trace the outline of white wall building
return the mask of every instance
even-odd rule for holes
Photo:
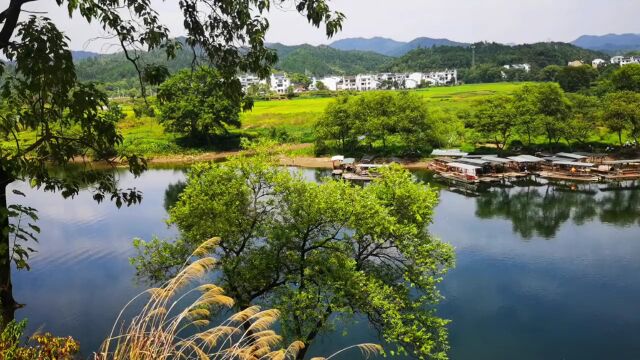
[[[592,67],[594,68],[598,68],[605,65],[606,63],[606,61],[602,59],[594,59],[592,62]]]
[[[242,74],[244,75],[239,75],[238,78],[241,84],[243,91],[246,92],[250,86],[258,84],[266,84],[266,80],[262,80],[258,77],[256,75],[250,74]]]
[[[276,74],[271,74],[270,80],[270,84],[271,90],[280,94],[284,94],[288,91],[286,90],[291,86],[291,82],[285,73],[280,73]]]
[[[526,63],[523,64],[516,64],[506,65],[502,66],[506,69],[524,70],[525,72],[529,73],[531,70],[531,65]]]
[[[374,90],[378,88],[378,83],[377,76],[368,74],[360,74],[356,76],[356,89],[359,91],[365,91]]]
[[[623,58],[620,62],[620,66],[622,66],[632,64],[639,64],[640,62],[640,58],[630,57],[626,58]]]
[[[610,59],[611,64],[620,64],[624,58],[623,56],[615,56]]]
[[[329,76],[321,79],[320,82],[321,82],[326,86],[328,90],[335,91],[339,90],[338,89],[338,83],[342,81],[342,77],[334,76]]]
[[[337,90],[340,91],[354,91],[358,90],[357,85],[357,77],[355,76],[344,76],[337,84]]]

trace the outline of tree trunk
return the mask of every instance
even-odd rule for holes
[[[621,130],[619,131],[618,132],[619,143],[621,147],[623,146],[622,139],[622,132]]]
[[[14,319],[15,310],[19,307],[13,296],[11,277],[11,261],[10,256],[11,252],[9,234],[9,219],[7,205],[7,195],[6,193],[7,185],[12,182],[10,179],[0,178],[0,229],[2,230],[0,233],[0,303],[2,315],[2,329],[9,322]]]

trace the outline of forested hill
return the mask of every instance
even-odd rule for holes
[[[632,34],[610,34],[599,36],[584,35],[572,42],[575,45],[583,48],[606,52],[613,55],[640,50],[640,34]]]
[[[353,51],[343,51],[324,46],[314,46],[308,45],[288,46],[276,43],[267,45],[278,52],[279,60],[276,69],[288,72],[309,73],[319,76],[331,74],[352,74],[375,71],[386,66],[391,61],[389,57],[371,52]],[[114,82],[133,78],[137,75],[133,67],[122,54],[110,54],[77,61],[77,72],[80,79],[84,81]],[[151,63],[157,63],[166,65],[172,73],[184,68],[191,66],[192,58],[192,52],[186,49],[178,53],[176,59],[168,61],[162,52],[152,52],[144,54],[145,61]]]
[[[281,70],[289,72],[305,73],[306,72],[319,76],[335,74],[354,74],[375,71],[385,66],[391,62],[391,58],[377,53],[361,51],[342,51],[325,45],[317,46],[306,45],[292,46],[288,46],[280,44],[269,44],[269,47],[276,50],[279,55],[279,61],[276,67]]]
[[[539,69],[549,65],[555,65],[566,66],[568,62],[575,60],[581,60],[589,64],[595,58],[609,59],[606,54],[590,50],[583,49],[567,43],[540,43],[511,46],[495,43],[475,43],[475,50],[476,65],[503,66],[501,65],[528,63],[535,69]],[[468,47],[441,46],[430,48],[418,48],[393,61],[386,69],[390,71],[426,71],[453,68],[461,69],[470,68],[472,64],[472,49]]]

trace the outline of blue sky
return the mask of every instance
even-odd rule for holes
[[[334,38],[383,36],[406,41],[421,36],[444,38],[463,42],[494,41],[505,43],[527,43],[552,40],[569,42],[584,34],[598,35],[610,33],[640,33],[640,0],[331,0],[330,5],[347,15],[343,31]],[[65,9],[59,9],[53,0],[41,0],[29,4],[26,9],[47,12],[71,38],[72,49],[105,52],[114,51],[105,40],[87,41],[103,34],[94,25],[90,25],[80,18],[68,21]],[[285,9],[273,9],[269,16],[271,28],[268,34],[268,41],[289,44],[311,43],[320,44],[329,42],[321,29],[312,28],[304,18],[285,6]],[[177,7],[177,0],[152,0],[165,22],[176,36],[182,34],[181,15]]]

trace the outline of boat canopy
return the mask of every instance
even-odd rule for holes
[[[635,164],[640,164],[640,159],[630,159],[626,160],[621,160],[609,161],[605,161],[602,163],[609,165],[616,165]]]
[[[448,164],[447,165],[447,166],[457,168],[463,170],[467,170],[471,171],[471,170],[475,171],[476,170],[481,169],[481,167],[475,166],[473,165],[456,162],[452,162]]]
[[[479,159],[473,158],[462,158],[458,160],[459,162],[464,163],[481,166],[486,165],[490,163],[490,161],[486,160]]]
[[[509,157],[507,158],[511,160],[520,163],[535,163],[542,162],[545,160],[544,159],[533,156],[527,155],[520,155],[518,156]]]
[[[592,167],[595,165],[591,163],[574,162],[568,161],[557,161],[552,163],[554,164],[553,165],[571,166],[578,167]]]
[[[487,154],[485,155],[469,155],[465,156],[465,158],[480,159],[487,157],[497,157],[498,155]]]
[[[355,162],[355,158],[344,158],[343,160],[343,164],[354,164]]]
[[[440,156],[461,157],[466,156],[469,154],[467,153],[462,152],[458,149],[434,149],[431,154],[433,156]]]
[[[340,155],[336,155],[331,158],[331,161],[342,161],[344,160],[344,156]]]
[[[556,154],[557,157],[570,158],[568,159],[580,160],[588,158],[585,156],[573,153],[572,153],[561,152]]]
[[[504,158],[501,158],[497,156],[489,155],[491,156],[486,156],[481,159],[493,163],[498,163],[502,164],[511,163],[512,161],[512,160]]]

